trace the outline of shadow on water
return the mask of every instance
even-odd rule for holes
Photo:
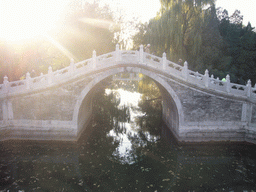
[[[146,80],[147,83],[136,83],[129,85],[119,82],[123,87],[118,87],[116,82],[113,87],[107,87],[95,94],[93,105],[93,117],[91,123],[86,127],[77,143],[53,142],[11,141],[0,143],[0,191],[96,191],[103,192],[118,191],[122,192],[141,191],[179,191],[249,191],[256,190],[255,180],[256,168],[255,145],[241,144],[231,144],[207,145],[203,144],[179,146],[168,128],[162,124],[161,107],[161,99],[154,99],[160,97],[152,82]],[[132,104],[123,100],[123,95],[134,98]],[[138,93],[135,88],[140,90]]]

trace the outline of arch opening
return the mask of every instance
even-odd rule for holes
[[[153,72],[144,69],[133,67],[128,72],[134,73],[141,73],[146,76],[150,78],[155,82],[159,89],[161,93],[162,97],[162,117],[164,122],[175,136],[178,140],[179,132],[179,128],[183,121],[183,113],[180,100],[169,84],[162,78]],[[92,99],[97,92],[97,89],[100,89],[101,83],[109,77],[122,72],[127,72],[127,69],[125,68],[114,68],[116,69],[111,69],[100,75],[88,84],[81,93],[76,105],[74,112],[73,119],[77,126],[77,131],[78,139],[80,135],[83,130],[84,125],[87,125],[91,119],[93,109],[92,108]]]

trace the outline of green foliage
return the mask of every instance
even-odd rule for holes
[[[237,83],[246,84],[248,79],[252,79],[251,80],[254,85],[256,82],[255,74],[256,56],[255,58],[256,52],[256,34],[253,30],[249,22],[246,27],[242,26],[242,18],[244,17],[238,15],[239,11],[235,11],[235,13],[231,16],[234,17],[230,20],[226,19],[221,19],[219,27],[220,33],[224,41],[224,45],[223,46],[222,51],[225,56],[230,58],[229,62],[226,66],[226,72],[231,74],[231,80]]]
[[[196,57],[200,51],[200,47],[202,43],[202,34],[201,36],[203,22],[204,18],[204,14],[203,7],[212,4],[213,2],[212,0],[198,1],[192,1],[188,0],[182,1],[166,0],[162,0],[161,3],[162,3],[161,14],[149,22],[147,30],[145,34],[145,40],[144,44],[150,43],[152,48],[156,53],[157,55],[161,55],[164,52],[166,52],[169,59],[176,61],[180,58],[184,58],[182,59],[185,60],[191,56]]]
[[[150,134],[154,135],[158,135],[159,133],[159,127],[161,127],[162,117],[162,116],[158,114],[162,114],[162,100],[161,93],[159,89],[153,80],[148,77],[144,76],[143,75],[143,79],[139,82],[138,92],[142,93],[142,98],[140,102],[139,101],[139,106],[141,110],[145,115],[139,117],[138,116],[136,121],[143,131],[147,131],[151,133]]]
[[[216,77],[222,78],[229,74],[232,82],[237,83],[246,84],[247,80],[251,78],[252,84],[256,83],[255,71],[256,61],[255,57],[256,51],[256,34],[250,23],[246,26],[242,26],[243,17],[237,9],[229,18],[228,12],[224,9],[220,8],[216,10],[214,1],[208,0],[203,1],[201,0],[183,0],[179,1],[171,0],[160,0],[161,4],[161,10],[159,15],[143,26],[138,26],[138,32],[133,38],[135,45],[151,43],[151,52],[155,52],[157,56],[161,56],[163,52],[167,52],[167,58],[175,62],[180,58],[188,61],[190,69],[204,74],[206,68]]]
[[[219,22],[217,18],[215,7],[216,6],[212,6],[205,10],[205,12],[204,23],[203,23],[201,35],[202,39],[202,41],[199,53],[194,57],[190,56],[190,67],[194,68],[194,70],[201,72],[199,73],[204,73],[205,69],[207,69],[212,72],[215,70],[220,71],[220,74],[224,69],[225,71],[224,66],[220,65],[222,56],[221,47],[223,43],[222,40],[218,27]]]
[[[140,45],[146,44],[145,36],[146,30],[147,32],[147,27],[148,27],[146,23],[145,24],[141,23],[140,23],[136,25],[137,33],[132,37],[133,43],[133,48],[137,50],[139,49]]]

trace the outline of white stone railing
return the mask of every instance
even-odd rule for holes
[[[84,74],[120,64],[133,64],[145,66],[158,70],[166,74],[169,74],[177,78],[199,87],[230,95],[233,95],[239,97],[248,98],[256,102],[256,85],[253,89],[251,86],[251,82],[249,79],[246,86],[232,83],[231,84],[229,75],[226,76],[226,81],[219,80],[218,78],[210,77],[207,69],[203,75],[188,69],[188,63],[186,62],[181,66],[173,62],[167,60],[164,52],[162,57],[160,57],[144,52],[142,44],[139,51],[127,50],[119,50],[119,45],[116,45],[116,50],[107,54],[96,56],[96,51],[93,51],[92,58],[76,63],[71,58],[70,66],[53,72],[50,66],[47,74],[42,74],[37,77],[31,78],[29,73],[26,74],[26,79],[17,81],[9,82],[7,76],[4,77],[3,84],[0,84],[0,96],[4,97],[8,95],[24,93],[30,91],[44,88],[61,83]]]

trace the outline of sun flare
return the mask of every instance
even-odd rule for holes
[[[50,31],[57,27],[57,25],[63,17],[69,1],[67,0],[10,0],[6,1],[0,1],[0,40],[11,42],[19,41],[33,38],[38,37],[44,36]]]

